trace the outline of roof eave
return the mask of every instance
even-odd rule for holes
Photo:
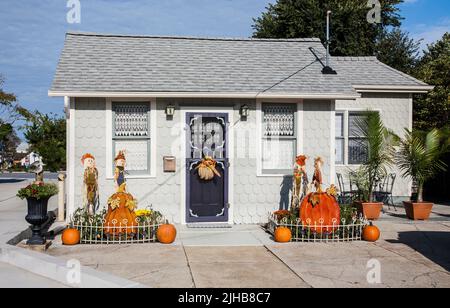
[[[354,90],[359,93],[393,93],[427,93],[433,90],[435,86],[425,85],[402,86],[392,85],[353,85]]]
[[[278,98],[283,99],[355,99],[360,97],[360,94],[356,93],[352,94],[338,93],[326,93],[322,94],[314,93],[281,93],[270,92],[266,93],[256,92],[124,92],[102,91],[55,91],[51,90],[47,92],[49,97],[103,97],[126,98],[206,98],[236,98],[259,99],[274,99]]]

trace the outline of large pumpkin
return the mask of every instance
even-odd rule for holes
[[[301,204],[300,211],[300,218],[304,226],[308,226],[311,230],[318,233],[331,232],[337,229],[340,224],[340,207],[335,197],[326,193],[311,193],[305,197]]]
[[[160,243],[165,244],[170,244],[174,242],[176,238],[177,233],[176,229],[173,225],[169,224],[164,224],[159,227],[157,231],[157,238]]]
[[[274,238],[276,242],[281,243],[287,243],[291,241],[292,235],[291,231],[289,228],[283,227],[278,227],[275,231]]]
[[[365,241],[372,242],[376,242],[380,237],[380,230],[375,226],[371,223],[369,224],[371,225],[366,226],[363,231],[363,238]]]
[[[105,227],[104,231],[106,235],[112,235],[116,236],[120,234],[129,234],[127,235],[138,233],[136,228],[137,224],[137,218],[134,212],[136,205],[136,201],[132,195],[128,193],[124,192],[117,192],[110,197],[108,201],[108,210],[107,214],[105,218]]]
[[[76,245],[80,243],[80,232],[76,229],[67,229],[63,231],[62,236],[62,241],[63,245]]]

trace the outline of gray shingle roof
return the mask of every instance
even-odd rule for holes
[[[421,86],[425,84],[411,77],[401,73],[383,64],[374,58],[332,58],[332,65],[339,75],[325,75],[321,73],[322,65],[316,58],[309,48],[313,48],[317,54],[323,56],[325,50],[319,39],[246,39],[139,36],[105,35],[81,33],[67,33],[64,47],[50,92],[215,92],[287,94],[355,94],[352,86],[356,84],[377,85]]]

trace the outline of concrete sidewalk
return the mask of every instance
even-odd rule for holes
[[[276,288],[299,287],[450,287],[450,224],[446,222],[411,222],[398,219],[395,223],[391,221],[380,221],[376,223],[380,228],[383,236],[376,244],[363,242],[324,244],[326,243],[301,243],[277,244],[270,240],[269,234],[261,233],[260,226],[238,226],[228,230],[218,231],[181,229],[180,237],[176,244],[167,246],[158,244],[107,246],[81,245],[73,247],[64,247],[56,243],[47,253],[59,258],[79,260],[83,265],[140,283],[157,287],[203,288],[216,287]],[[381,266],[381,284],[371,284],[367,283],[368,263],[372,260],[377,260]],[[215,245],[202,246],[206,239]],[[247,245],[249,238],[255,238],[250,246]],[[234,244],[229,246],[218,245],[222,242]],[[257,237],[265,236],[264,240],[258,242]]]
[[[49,279],[31,273],[6,263],[0,262],[0,288],[67,288],[67,286]]]

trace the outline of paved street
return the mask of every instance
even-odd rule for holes
[[[19,172],[11,172],[13,173],[7,172],[1,172],[0,175],[0,184],[6,182],[8,182],[8,180],[21,180],[25,179],[30,180],[34,179],[35,175],[31,173]],[[44,174],[44,179],[52,180],[56,180],[58,175],[58,173],[54,173],[46,172]]]

